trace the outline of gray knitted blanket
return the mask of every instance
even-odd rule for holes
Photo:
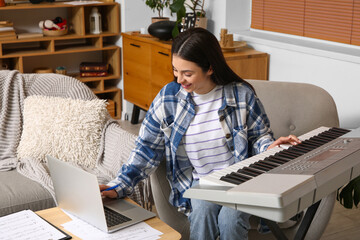
[[[17,71],[11,71],[5,70],[0,72],[0,96],[1,100],[0,105],[0,171],[7,171],[15,168],[21,174],[39,183],[45,188],[54,196],[54,192],[52,182],[48,172],[47,163],[43,162],[40,163],[30,158],[17,159],[16,152],[21,136],[23,121],[23,101],[28,96],[34,95],[51,96],[78,99],[89,100],[97,98],[94,94],[87,86],[76,79],[67,76],[55,74],[22,74]],[[135,145],[135,135],[129,133],[120,127],[119,123],[109,117],[102,132],[100,147],[95,169],[84,169],[97,175],[99,183],[105,184],[117,176],[117,172],[126,161]],[[149,179],[141,182],[137,185],[131,198],[144,207],[151,206],[152,202],[149,185]]]

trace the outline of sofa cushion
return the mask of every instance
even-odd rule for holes
[[[94,168],[98,157],[102,130],[108,117],[105,100],[96,99],[90,100],[85,100],[66,98],[43,96],[30,96],[24,100],[24,120],[23,129],[20,142],[17,151],[19,159],[27,157],[32,158],[36,161],[45,162],[46,155],[48,155],[89,168]]]
[[[16,169],[11,171],[1,172],[0,177],[0,216],[2,216],[15,212],[26,209],[30,209],[34,211],[40,210],[48,208],[55,207],[54,201],[50,193],[38,183],[29,179],[18,173]]]

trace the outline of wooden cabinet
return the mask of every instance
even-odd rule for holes
[[[155,38],[147,36],[143,36],[136,33],[128,32],[130,33],[122,33],[123,39],[123,48],[124,90],[124,98],[136,106],[146,110],[150,107],[151,102],[162,87],[173,80],[171,57],[171,41],[161,41]],[[267,53],[260,52],[250,48],[246,48],[242,50],[234,52],[224,52],[225,59],[234,72],[244,79],[251,79],[268,80],[268,65],[269,57]],[[134,124],[137,120],[132,121]]]
[[[68,34],[61,36],[48,36],[24,39],[6,40],[0,40],[0,64],[8,66],[9,69],[15,69],[25,73],[31,73],[34,68],[41,67],[50,68],[54,70],[59,66],[64,66],[67,70],[67,74],[76,78],[88,85],[99,98],[112,100],[115,104],[115,110],[112,116],[115,118],[121,118],[121,90],[116,87],[121,75],[121,68],[120,61],[121,57],[120,48],[115,44],[120,34],[120,7],[118,3],[114,2],[103,2],[79,5],[71,5],[64,2],[32,4],[24,3],[0,8],[0,20],[9,20],[14,22],[14,27],[16,31],[31,28],[39,31],[38,27],[39,19],[53,19],[59,15],[67,20],[67,24],[69,28]],[[80,63],[89,61],[104,62],[109,65],[109,70],[107,76],[101,77],[80,77],[79,70]],[[90,28],[89,15],[93,7],[97,7],[102,17],[102,34],[90,34]],[[19,16],[31,16],[27,22],[19,21]],[[49,11],[51,15],[54,18],[49,18]]]

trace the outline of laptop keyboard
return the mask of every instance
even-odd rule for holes
[[[116,225],[133,220],[113,210],[106,207],[104,207],[106,220],[108,228],[109,227],[116,226]]]

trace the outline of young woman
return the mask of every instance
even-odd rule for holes
[[[206,30],[201,28],[194,28],[181,33],[172,43],[172,60],[174,75],[174,81],[166,85],[155,98],[142,124],[136,143],[136,147],[130,155],[128,163],[123,166],[116,179],[110,182],[109,186],[101,185],[100,189],[105,189],[111,186],[116,186],[115,190],[103,191],[102,195],[114,198],[129,195],[138,182],[152,174],[163,159],[165,153],[166,161],[167,177],[171,186],[170,202],[182,212],[187,215],[190,222],[190,239],[216,239],[219,235],[221,239],[247,239],[247,234],[249,227],[249,214],[201,200],[183,198],[183,193],[202,177],[278,145],[285,143],[298,144],[299,140],[294,136],[282,137],[274,141],[267,116],[251,85],[236,75],[227,65],[216,37]]]

